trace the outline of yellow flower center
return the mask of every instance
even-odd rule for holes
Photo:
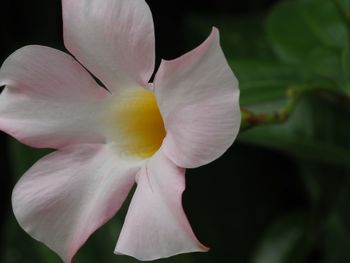
[[[117,101],[113,106],[111,111],[112,115],[109,116],[108,121],[111,128],[112,136],[115,140],[118,148],[123,153],[144,158],[152,156],[160,147],[164,138],[166,133],[163,120],[158,107],[154,94],[150,91],[140,87],[139,89],[127,92],[117,99]]]

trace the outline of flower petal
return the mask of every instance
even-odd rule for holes
[[[138,184],[129,208],[116,248],[115,253],[129,255],[141,260],[151,260],[164,257],[168,257],[176,254],[197,251],[208,251],[196,238],[189,224],[181,204],[181,197],[185,187],[185,170],[176,166],[159,150],[141,170],[137,176],[138,180]]]
[[[63,0],[64,41],[67,48],[74,56],[96,76],[113,92],[130,85],[134,85],[138,83],[142,86],[146,86],[154,70],[155,56],[154,29],[152,15],[148,6],[144,0]]]
[[[177,59],[170,61],[163,61],[155,77],[155,93],[164,120],[167,133],[164,143],[164,150],[168,157],[180,167],[193,168],[209,163],[224,153],[233,142],[239,130],[240,124],[239,93],[238,82],[228,64],[220,47],[218,29],[213,28],[212,33],[204,43],[192,51]]]
[[[86,144],[67,147],[51,154],[38,161],[20,180],[15,187],[12,198],[13,208],[16,218],[23,229],[36,239],[44,243],[61,256],[65,262],[71,262],[72,257],[92,233],[114,215],[121,206],[134,182],[135,175],[141,164],[131,161],[122,160],[115,155],[113,147],[106,145]]]
[[[102,112],[105,99],[109,96],[107,91],[97,85],[91,76],[75,61],[69,55],[57,50],[40,46],[28,46],[18,50],[5,61],[0,70],[0,85],[7,85],[0,97],[0,129],[10,134],[26,144],[36,147],[47,147],[58,148],[70,143],[87,142],[100,142],[104,140],[100,132],[100,116]]]

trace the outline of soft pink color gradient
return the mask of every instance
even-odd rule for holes
[[[155,58],[155,46],[154,29],[151,11],[144,0],[62,0],[63,10],[64,38],[65,45],[70,52],[88,69],[103,82],[112,91],[117,91],[123,88],[127,85],[133,86],[136,82],[142,86],[146,86],[154,70]]]
[[[100,131],[102,106],[109,95],[107,91],[98,86],[94,80],[82,66],[69,55],[51,48],[40,46],[27,46],[18,50],[5,60],[0,71],[0,86],[7,85],[0,97],[0,128],[24,143],[34,147],[43,148],[57,148],[74,143],[94,142],[102,144],[105,140]]]
[[[208,249],[197,240],[189,224],[181,204],[181,197],[185,187],[185,169],[179,167],[166,157],[163,151],[159,150],[142,168],[137,175],[137,187],[130,205],[116,248],[116,253],[131,255],[141,260],[151,260],[163,257],[166,257],[180,253],[199,251],[207,251]]]
[[[134,183],[134,176],[139,170],[135,164],[117,156],[111,146],[107,144],[79,144],[65,147],[41,159],[23,175],[15,187],[12,198],[13,210],[20,225],[31,235],[45,244],[60,255],[65,262],[70,262],[76,252],[92,233],[111,218],[118,211]]]
[[[154,80],[154,88],[160,110],[164,120],[167,133],[164,143],[164,151],[173,162],[182,167],[193,168],[206,164],[218,158],[231,146],[238,133],[240,124],[240,110],[238,106],[239,91],[238,82],[227,63],[220,47],[218,30],[214,28],[206,41],[197,48],[177,59],[170,61],[163,60]]]
[[[98,85],[85,69],[69,55],[57,50],[40,46],[27,46],[15,52],[5,61],[0,70],[0,85],[6,85],[0,97],[0,128],[24,143],[34,147],[55,149],[58,150],[40,160],[26,172],[14,189],[12,199],[14,213],[20,225],[34,238],[44,243],[60,255],[64,262],[68,263],[93,232],[117,213],[135,181],[137,186],[115,250],[115,254],[126,254],[142,260],[151,260],[180,253],[209,250],[196,239],[183,210],[181,200],[185,185],[185,168],[193,168],[209,163],[222,155],[233,142],[239,130],[240,120],[238,82],[227,63],[220,46],[218,29],[214,28],[206,41],[196,49],[175,60],[162,62],[153,84],[148,82],[154,70],[155,50],[152,15],[144,0],[62,0],[65,45],[75,58],[104,83],[108,91]],[[118,145],[117,136],[111,137],[105,119],[106,114],[124,91],[141,87],[152,87],[165,124],[167,134],[159,150],[150,158],[144,159],[126,154]]]

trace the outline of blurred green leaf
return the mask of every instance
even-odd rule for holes
[[[309,252],[312,248],[315,236],[310,227],[310,221],[305,215],[291,215],[280,219],[271,225],[264,234],[260,244],[254,256],[253,263],[287,263],[304,262]]]
[[[209,34],[211,27],[214,26],[218,28],[220,32],[221,45],[227,58],[231,60],[246,58],[261,59],[270,60],[274,55],[273,51],[269,44],[264,31],[264,24],[265,18],[264,14],[259,14],[243,16],[239,16],[235,17],[222,15],[220,16],[207,16],[192,14],[186,22],[187,31],[192,33],[188,35],[188,50],[192,49],[204,40]]]
[[[288,88],[297,88],[303,85],[335,91],[339,88],[346,90],[350,89],[349,79],[350,69],[350,55],[348,49],[347,33],[346,28],[332,1],[306,0],[298,0],[296,1],[283,1],[274,7],[267,19],[267,35],[272,47],[278,56],[279,60],[271,54],[269,60],[259,58],[255,59],[238,59],[233,56],[228,59],[240,82],[241,94],[241,105],[257,113],[275,112],[282,108],[286,101]],[[244,133],[239,137],[243,141],[258,144],[283,150],[299,157],[341,165],[349,166],[350,152],[350,140],[344,135],[350,133],[349,118],[349,111],[346,107],[340,108],[326,100],[317,98],[308,98],[299,103],[295,112],[286,124],[259,127]],[[228,45],[223,38],[223,46],[228,49]],[[231,30],[231,34],[238,33]],[[266,39],[261,36],[257,39]]]
[[[281,64],[277,62],[269,61],[247,59],[245,60],[234,60],[230,61],[230,65],[234,70],[236,75],[240,82],[241,98],[240,102],[242,107],[246,107],[254,104],[274,101],[284,99],[286,98],[286,92],[287,88],[301,83],[299,73],[291,67]]]
[[[324,263],[346,263],[350,262],[350,256],[349,252],[350,242],[350,236],[347,228],[346,228],[342,218],[337,214],[332,214],[327,221],[324,228],[324,237],[325,235],[323,246],[325,256]]]
[[[347,9],[347,12],[350,16],[350,0],[341,0],[341,2],[343,5],[345,9],[346,11]]]
[[[286,123],[279,125],[268,125],[254,128],[239,135],[239,139],[245,142],[254,143],[288,152],[298,157],[305,158],[311,160],[335,164],[350,167],[350,137],[347,135],[350,134],[350,112],[343,107],[329,102],[323,99],[313,96],[307,96],[299,102],[294,112]]]
[[[325,47],[330,49],[335,48],[342,48],[346,45],[347,39],[346,29],[332,1],[326,0],[298,0],[294,1],[283,1],[274,7],[267,21],[267,33],[270,41],[273,47],[282,60],[287,62],[298,63],[302,62],[307,55],[315,49]]]
[[[307,76],[308,82],[327,83],[322,86],[336,86],[344,90],[348,89],[346,78],[347,72],[349,68],[343,69],[344,64],[342,56],[348,44],[347,32],[345,24],[332,1],[306,0],[298,0],[296,1],[284,1],[274,7],[267,20],[267,34],[270,42],[276,53],[282,61],[290,65],[297,65],[300,72]]]
[[[350,96],[350,35],[349,37],[349,42],[342,52],[342,70],[344,74],[346,81],[346,85],[345,89],[346,89],[348,95]]]
[[[267,20],[267,30],[269,39],[274,49],[281,59],[290,62],[296,63],[303,59],[306,54],[316,46],[321,44],[318,38],[309,27],[304,28],[306,23],[299,9],[301,5],[297,2],[283,2],[274,8]]]

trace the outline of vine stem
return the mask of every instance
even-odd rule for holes
[[[295,107],[299,96],[297,92],[293,88],[289,88],[287,92],[288,98],[289,98],[285,106],[280,110],[272,113],[268,113],[256,114],[249,110],[245,108],[241,108],[241,114],[242,118],[241,127],[241,131],[244,131],[258,125],[265,124],[271,124],[282,123],[286,121]]]
[[[344,105],[350,112],[350,97],[342,92],[327,88],[307,86],[298,86],[296,87],[290,87],[287,91],[287,102],[284,107],[277,111],[270,113],[265,113],[257,114],[245,108],[241,108],[241,114],[242,118],[241,125],[241,132],[260,125],[276,124],[283,123],[287,121],[294,110],[300,98],[307,94],[315,94],[326,100],[339,104]]]

